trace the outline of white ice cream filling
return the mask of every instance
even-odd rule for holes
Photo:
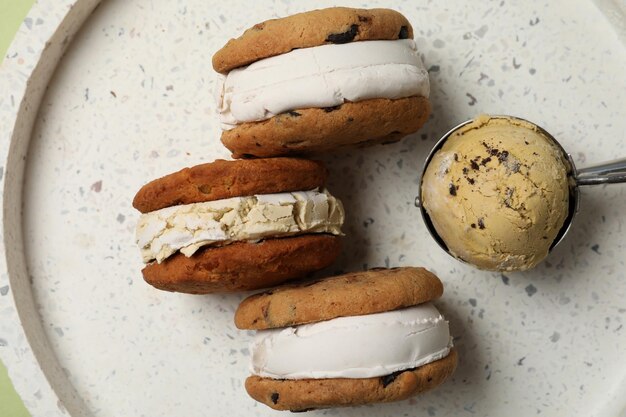
[[[403,309],[368,315],[343,317],[321,322],[293,327],[258,331],[250,346],[251,356],[251,374],[278,379],[333,378],[367,378],[387,375],[397,371],[419,367],[447,356],[452,346],[448,323],[431,302]]]
[[[235,69],[220,78],[216,94],[222,129],[229,130],[241,123],[265,120],[281,113],[296,109],[333,107],[348,101],[353,102],[376,98],[398,99],[417,95],[428,97],[430,88],[428,74],[419,55],[413,39],[397,40],[377,40],[328,45],[293,50],[284,54],[260,60],[245,67]]]
[[[141,250],[143,260],[147,263],[154,260],[160,262],[178,251],[190,257],[200,248],[207,245],[221,246],[237,241],[257,241],[270,237],[281,237],[307,233],[328,233],[340,236],[344,217],[344,211],[341,202],[324,190],[313,190],[300,192],[268,194],[239,197],[169,207],[140,215],[136,231],[136,241]]]

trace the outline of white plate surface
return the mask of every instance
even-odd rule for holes
[[[621,185],[584,189],[579,216],[568,237],[540,267],[525,273],[498,274],[479,271],[450,259],[429,237],[414,204],[422,161],[437,138],[450,127],[481,112],[507,113],[533,120],[552,132],[572,155],[578,167],[626,155],[626,81],[626,49],[606,19],[592,2],[496,2],[343,1],[344,5],[360,7],[392,7],[404,13],[413,24],[417,43],[431,76],[433,116],[422,131],[398,144],[353,151],[324,158],[331,170],[329,188],[345,202],[347,216],[344,253],[329,273],[378,266],[422,265],[436,272],[445,284],[445,294],[438,304],[449,320],[461,361],[453,379],[433,392],[400,403],[313,413],[352,416],[444,416],[615,415],[624,412],[626,367],[626,230],[626,187]],[[159,292],[141,281],[140,260],[133,233],[138,214],[129,205],[136,190],[147,181],[183,167],[230,155],[221,145],[213,95],[215,76],[210,66],[211,55],[229,39],[258,21],[306,10],[312,2],[227,2],[144,0],[110,0],[102,3],[84,25],[57,69],[42,102],[27,155],[23,200],[23,226],[26,261],[40,318],[53,353],[84,404],[83,412],[97,416],[134,416],[279,415],[247,397],[242,383],[248,373],[250,332],[237,331],[231,321],[241,295],[192,296]],[[315,7],[331,6],[335,2],[317,1]]]

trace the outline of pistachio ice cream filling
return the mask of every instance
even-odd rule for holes
[[[570,183],[569,178],[570,167],[561,149],[534,125],[519,119],[482,115],[452,134],[428,164],[422,183],[423,204],[436,230],[452,254],[482,269],[495,270],[525,270],[533,267],[546,257],[569,212]]]
[[[136,240],[145,263],[155,261],[160,262],[179,251],[190,258],[199,248],[206,246],[221,246],[238,241],[254,242],[271,237],[283,237],[309,233],[327,233],[341,236],[341,229],[344,219],[344,211],[341,202],[325,190],[312,190],[308,191],[257,195],[231,198],[169,207],[140,215],[136,231]]]

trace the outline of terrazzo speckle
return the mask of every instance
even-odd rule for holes
[[[344,201],[347,215],[344,253],[328,273],[378,266],[424,265],[439,275],[445,284],[444,297],[436,303],[450,322],[461,364],[451,381],[432,392],[401,403],[315,412],[311,415],[382,416],[613,415],[625,406],[620,395],[626,370],[617,366],[626,356],[626,304],[624,212],[626,188],[621,185],[584,189],[579,216],[567,239],[536,270],[506,275],[475,270],[448,257],[428,236],[414,203],[423,160],[437,138],[457,123],[481,112],[510,113],[535,121],[552,132],[572,154],[579,167],[626,154],[624,110],[626,51],[593,3],[577,1],[565,10],[551,2],[416,2],[406,0],[393,5],[409,18],[431,79],[433,116],[422,131],[401,143],[322,157],[330,167],[329,188]],[[232,323],[233,311],[246,294],[202,296],[162,293],[144,284],[140,276],[141,260],[132,238],[138,215],[129,204],[135,192],[144,182],[186,166],[229,156],[218,141],[219,131],[212,95],[215,76],[210,67],[210,56],[228,39],[260,20],[298,12],[310,4],[272,0],[261,8],[242,2],[207,5],[199,0],[110,0],[101,4],[71,45],[45,95],[27,156],[23,217],[27,263],[43,327],[64,372],[92,416],[133,416],[278,415],[248,398],[244,390],[252,332],[239,332]],[[38,370],[18,325],[0,321],[0,353],[34,417],[62,415],[63,409]],[[42,4],[21,28],[43,38],[10,50],[1,86],[24,81],[52,29],[71,2],[60,2],[48,11]],[[0,315],[16,322],[7,275],[0,275]],[[0,124],[7,123],[21,99],[18,92],[0,98]],[[385,1],[345,1],[348,7],[389,7]],[[315,2],[318,8],[335,4],[327,0]]]

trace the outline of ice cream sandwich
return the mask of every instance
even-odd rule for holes
[[[276,410],[306,411],[313,409],[398,401],[435,387],[448,378],[456,368],[457,360],[447,322],[431,302],[442,295],[443,285],[437,277],[423,268],[378,269],[342,275],[311,283],[285,286],[248,297],[237,307],[235,325],[241,329],[258,330],[251,344],[251,376],[245,381],[245,388],[252,398]]]
[[[360,9],[336,7],[306,12],[259,23],[247,30],[238,38],[231,40],[213,56],[213,68],[221,74],[217,94],[219,114],[223,131],[221,141],[237,157],[263,157],[324,152],[344,146],[395,142],[419,129],[426,121],[430,113],[428,73],[423,64],[414,40],[412,26],[402,14],[390,9]]]
[[[341,202],[324,189],[328,171],[321,162],[292,158],[270,158],[266,159],[231,161],[219,160],[185,169],[153,181],[142,187],[133,200],[133,206],[142,213],[137,225],[136,238],[145,266],[142,271],[144,279],[153,286],[163,290],[190,293],[206,293],[250,290],[272,286],[291,279],[300,278],[331,264],[340,252],[340,237],[344,214]]]

